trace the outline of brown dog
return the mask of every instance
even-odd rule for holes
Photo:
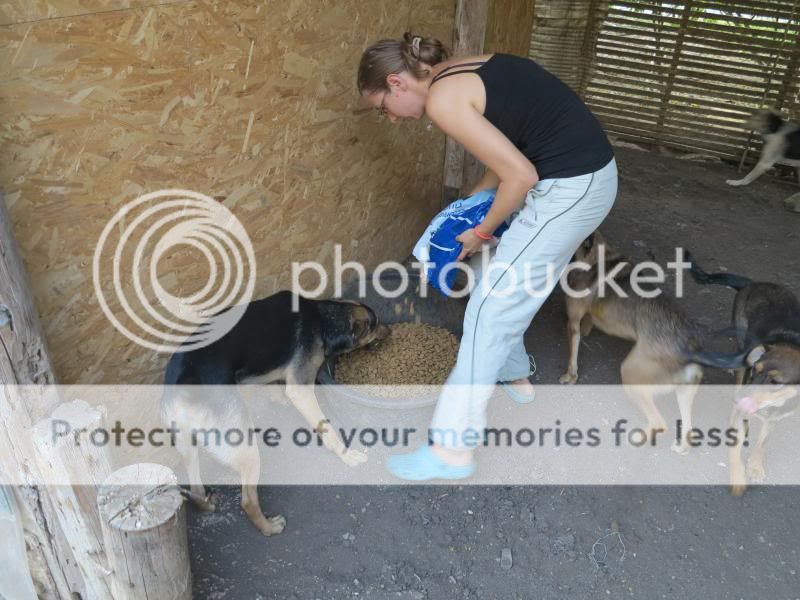
[[[748,478],[755,482],[763,481],[765,472],[763,463],[764,445],[775,424],[795,413],[800,403],[797,390],[791,384],[800,384],[800,301],[790,290],[779,284],[752,281],[744,277],[727,273],[709,274],[693,263],[690,273],[699,284],[722,284],[737,290],[732,319],[740,350],[753,343],[758,344],[742,360],[740,356],[731,356],[727,367],[736,369],[737,384],[747,386],[739,391],[730,422],[739,432],[737,445],[730,448],[729,458],[732,493],[739,496],[745,491]],[[759,436],[745,467],[742,457],[744,439],[744,419],[754,415],[761,423]]]
[[[675,391],[685,433],[692,429],[692,404],[703,375],[702,365],[719,367],[711,353],[699,353],[701,346],[699,331],[694,323],[668,299],[662,296],[647,298],[635,294],[630,285],[631,265],[605,241],[597,230],[576,251],[575,260],[584,264],[589,270],[572,270],[567,279],[568,286],[583,297],[568,292],[566,301],[570,355],[567,372],[559,379],[562,384],[574,384],[578,378],[578,354],[581,336],[588,335],[594,325],[606,334],[633,341],[634,346],[621,365],[621,378],[627,394],[645,414],[652,435],[666,430],[666,424],[654,401],[654,397]],[[608,274],[623,265],[614,278],[623,294],[611,288],[603,295],[599,294],[599,274],[601,261]],[[680,443],[673,443],[672,449],[682,454],[689,450],[685,434]]]

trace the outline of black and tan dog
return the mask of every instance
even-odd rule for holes
[[[324,445],[350,466],[366,461],[366,454],[348,449],[331,427],[325,427],[326,419],[319,406],[313,387],[317,373],[327,358],[365,346],[388,336],[390,329],[379,323],[374,311],[362,304],[346,301],[327,301],[299,298],[298,311],[292,311],[292,293],[284,291],[267,298],[251,302],[236,325],[221,338],[207,346],[187,352],[174,354],[167,365],[165,381],[166,386],[161,408],[163,422],[176,425],[178,431],[187,432],[195,428],[248,431],[253,426],[241,396],[214,393],[198,386],[196,394],[186,386],[234,385],[238,383],[256,383],[285,382],[286,395],[306,420],[322,437]],[[256,445],[242,444],[234,447],[214,445],[205,448],[221,463],[238,471],[242,484],[241,506],[253,524],[265,535],[280,534],[286,523],[281,515],[266,518],[260,508],[257,490],[261,459]],[[206,494],[200,478],[198,448],[186,435],[177,435],[176,444],[186,464],[193,500],[203,510],[214,510],[214,504]]]
[[[685,432],[691,430],[693,401],[703,374],[702,366],[720,367],[712,353],[701,353],[701,335],[696,325],[672,302],[662,295],[648,298],[635,293],[630,284],[631,264],[608,244],[597,230],[577,250],[575,260],[586,265],[589,270],[571,270],[567,280],[569,287],[580,294],[568,293],[566,299],[570,355],[567,372],[560,378],[560,383],[573,384],[578,380],[578,354],[581,336],[587,336],[594,325],[606,334],[635,342],[634,346],[621,365],[621,378],[627,394],[640,408],[645,415],[651,432],[666,431],[666,424],[654,401],[654,397],[675,391]],[[599,262],[602,254],[605,272],[612,273],[621,263],[622,267],[613,279],[622,291],[623,296],[611,287],[602,296],[599,292]],[[674,442],[672,449],[683,454],[690,448],[685,435],[680,443]]]
[[[800,384],[800,301],[789,289],[779,284],[753,281],[744,277],[727,273],[705,273],[687,254],[687,260],[692,263],[691,274],[698,283],[723,285],[737,290],[733,310],[732,321],[740,351],[757,344],[743,357],[731,356],[726,367],[736,369],[736,385],[746,385],[739,391],[730,422],[739,431],[738,444],[730,449],[730,461],[732,493],[739,496],[744,492],[748,478],[756,483],[764,480],[763,454],[765,442],[774,425],[794,413],[800,403],[794,384]],[[743,420],[752,414],[762,422],[758,439],[745,466],[742,457],[742,449],[745,438],[743,431]]]
[[[776,110],[762,109],[753,114],[748,120],[746,126],[760,134],[764,141],[764,145],[758,162],[752,170],[744,178],[736,180],[726,180],[727,184],[733,186],[744,186],[750,184],[777,163],[796,167],[798,182],[800,182],[800,124],[786,121]]]

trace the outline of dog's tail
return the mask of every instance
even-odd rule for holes
[[[723,285],[735,289],[737,291],[751,284],[752,280],[743,276],[727,273],[708,273],[701,268],[695,261],[690,252],[686,251],[684,255],[685,260],[691,264],[690,273],[696,282],[703,285],[714,284]]]
[[[747,366],[746,361],[748,355],[752,349],[747,349],[746,351],[736,354],[732,354],[710,351],[699,351],[691,352],[686,355],[686,359],[691,362],[705,366],[718,369],[734,369]]]
[[[768,335],[764,337],[763,343],[766,345],[775,344],[781,344],[781,343],[794,345],[800,348],[800,331],[793,329],[785,328],[781,328],[771,331]]]

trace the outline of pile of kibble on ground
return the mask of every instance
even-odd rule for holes
[[[411,385],[442,385],[455,364],[460,341],[446,329],[426,324],[403,323],[390,325],[391,335],[377,345],[341,355],[336,363],[335,380],[339,384],[383,386],[379,388],[371,387],[365,391],[387,397],[402,396],[406,391],[400,386]]]

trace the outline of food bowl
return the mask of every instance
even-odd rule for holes
[[[429,286],[423,298],[423,288],[419,275],[409,273],[407,289],[396,298],[389,298],[377,291],[371,276],[367,278],[365,294],[359,297],[358,285],[350,285],[343,292],[343,298],[359,301],[373,309],[382,323],[389,325],[399,323],[423,323],[444,328],[460,339],[467,299],[448,298]],[[340,384],[335,381],[335,358],[324,363],[317,378],[322,393],[332,404],[345,401],[372,408],[395,410],[412,409],[433,405],[439,397],[435,392],[411,394],[407,397],[384,397],[367,393],[364,389]],[[379,287],[393,295],[392,291],[399,290],[403,280],[397,272],[382,274],[379,279]],[[409,390],[420,389],[424,386],[412,386]]]

